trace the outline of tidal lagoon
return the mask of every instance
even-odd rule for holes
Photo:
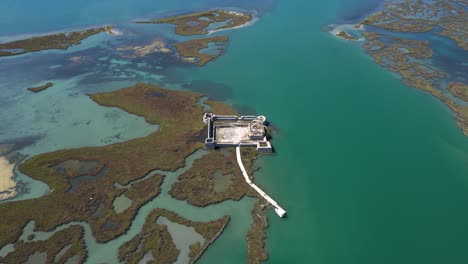
[[[151,82],[177,90],[196,90],[236,106],[241,112],[266,114],[274,129],[272,143],[277,153],[259,159],[256,165],[262,168],[254,174],[256,183],[281,203],[288,212],[287,219],[280,219],[269,209],[266,246],[270,263],[372,264],[377,263],[467,263],[468,256],[468,139],[459,128],[450,109],[428,93],[405,86],[395,75],[377,65],[361,48],[359,43],[349,43],[327,32],[326,25],[354,23],[372,13],[381,6],[371,1],[268,1],[206,1],[189,3],[181,1],[143,1],[137,4],[132,1],[75,2],[48,1],[41,4],[25,0],[2,3],[0,34],[2,40],[16,38],[15,34],[32,34],[115,23],[123,36],[96,35],[65,51],[48,51],[0,59],[0,142],[4,144],[35,136],[35,140],[15,151],[29,156],[61,149],[89,146],[100,146],[146,136],[159,128],[117,108],[107,108],[94,104],[86,94],[111,91],[140,82]],[[257,15],[251,26],[220,32],[229,35],[228,45],[221,56],[201,67],[174,61],[169,55],[156,53],[139,61],[119,56],[116,48],[131,45],[146,45],[156,38],[164,39],[169,45],[182,39],[172,34],[175,27],[168,25],[135,25],[133,21],[226,7],[244,9]],[[165,181],[160,195],[140,209],[127,234],[103,244],[97,244],[88,224],[83,224],[89,253],[88,263],[117,260],[118,247],[141,231],[146,217],[154,207],[171,210],[193,221],[212,221],[226,214],[233,217],[224,232],[200,258],[199,263],[241,263],[247,258],[246,234],[252,222],[250,211],[255,202],[252,198],[225,202],[204,208],[198,208],[172,198],[168,194],[172,181]],[[49,190],[32,180],[17,199],[39,197]],[[36,94],[25,90],[50,81],[53,87]],[[127,36],[139,36],[136,41]],[[20,174],[17,179],[29,178]],[[47,236],[38,232],[38,238]]]

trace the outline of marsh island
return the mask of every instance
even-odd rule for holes
[[[92,36],[100,33],[105,32],[112,33],[112,26],[107,26],[105,27],[95,28],[79,31],[69,32],[40,36],[4,43],[0,43],[0,57],[5,56],[11,56],[51,49],[65,50],[74,45],[80,44],[83,40]]]
[[[37,93],[45,90],[53,86],[53,83],[49,82],[45,84],[40,86],[27,88],[27,90],[31,91],[32,92]]]
[[[139,84],[113,92],[90,94],[91,99],[103,106],[120,108],[129,113],[144,117],[148,123],[160,125],[160,129],[145,137],[101,147],[89,147],[74,149],[66,149],[34,156],[20,165],[19,170],[24,174],[48,184],[51,191],[41,198],[0,204],[2,215],[0,219],[0,248],[11,243],[15,248],[25,248],[20,251],[30,257],[37,251],[28,248],[37,244],[24,243],[19,239],[26,225],[32,225],[35,231],[53,231],[58,227],[70,222],[84,222],[88,223],[96,240],[101,243],[112,240],[126,232],[141,207],[158,196],[167,173],[184,166],[186,158],[199,149],[204,147],[205,124],[199,120],[203,113],[203,107],[198,103],[202,95],[190,92],[172,91],[148,84]],[[244,182],[235,164],[233,151],[223,149],[213,151],[197,159],[192,167],[180,177],[169,193],[175,198],[196,206],[205,206],[227,200],[238,200],[245,196],[258,198],[258,204],[252,212],[254,218],[261,217],[259,221],[255,220],[251,230],[248,237],[249,255],[249,262],[254,263],[266,259],[267,255],[264,249],[265,230],[267,222],[263,212],[266,202]],[[151,225],[143,228],[142,233],[120,248],[120,259],[132,262],[139,260],[149,252],[156,258],[161,246],[171,253],[166,256],[171,259],[176,258],[178,254],[171,242],[165,227]],[[147,221],[163,216],[172,222],[187,226],[192,226],[205,240],[190,246],[190,258],[195,259],[211,244],[207,242],[215,239],[227,223],[227,219],[205,223],[194,223],[170,212],[156,210]],[[66,254],[81,261],[85,259],[78,237],[73,242],[53,236],[47,240],[47,244],[57,241],[54,248],[45,248],[43,252],[49,258],[70,244],[78,251]],[[205,104],[209,105],[213,111],[224,114],[237,114],[234,109],[223,103],[207,100]],[[244,148],[242,157],[250,173],[254,170],[253,162],[258,154],[254,149]],[[115,201],[123,195],[131,201],[123,210],[115,211]],[[143,243],[146,251],[134,251],[135,243]],[[5,261],[13,258],[11,254],[19,254],[17,250],[4,257]],[[47,208],[47,214],[39,210],[31,210],[31,208]],[[218,182],[223,178],[224,183],[221,188]],[[170,153],[170,155],[156,155],[159,153]],[[213,163],[213,158],[220,161]]]
[[[340,31],[335,34],[335,35],[344,39],[349,40],[357,40],[359,39],[355,37],[344,31]]]
[[[197,65],[202,66],[214,59],[218,57],[222,54],[224,50],[223,46],[228,40],[228,36],[218,36],[214,37],[198,39],[193,39],[185,42],[181,42],[174,44],[174,46],[179,55],[182,56],[185,61],[190,62],[196,63]],[[214,45],[214,51],[207,53],[201,52],[205,49],[209,48],[209,45]]]
[[[165,23],[173,24],[176,26],[175,30],[177,34],[185,36],[192,35],[205,35],[212,31],[234,28],[245,24],[252,20],[252,15],[236,11],[222,10],[213,10],[211,11],[207,11],[176,16],[167,18],[145,21],[140,21],[136,23],[160,24]]]
[[[457,0],[451,1],[425,1],[406,0],[402,1],[386,1],[383,10],[370,15],[356,25],[356,29],[364,25],[363,35],[365,42],[362,46],[367,53],[371,55],[376,63],[400,75],[403,83],[409,86],[429,92],[447,105],[451,110],[455,112],[458,124],[468,136],[468,126],[467,87],[466,78],[450,69],[446,66],[442,67],[434,63],[434,55],[441,56],[435,51],[437,47],[436,40],[442,36],[456,43],[452,52],[462,54],[468,50],[468,17],[466,1]],[[444,46],[438,49],[447,49],[447,42],[443,42]],[[464,68],[463,63],[459,67]]]

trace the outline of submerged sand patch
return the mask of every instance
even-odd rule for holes
[[[161,40],[155,40],[150,43],[150,44],[145,45],[141,45],[122,47],[116,49],[119,51],[126,51],[130,53],[126,54],[121,54],[121,57],[130,58],[136,58],[143,57],[150,54],[158,52],[164,53],[168,53],[172,51],[167,47],[167,46],[165,42]]]
[[[13,167],[14,169],[14,164],[11,164],[5,157],[1,156],[0,157],[0,200],[2,200],[10,198],[15,196],[16,194],[16,183],[13,178],[14,178]]]

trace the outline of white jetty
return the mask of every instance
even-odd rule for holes
[[[204,113],[203,120],[208,126],[208,135],[205,141],[205,147],[208,149],[213,149],[219,147],[236,147],[237,161],[242,172],[246,182],[254,189],[275,208],[275,212],[281,217],[286,216],[286,211],[282,208],[268,195],[255,184],[251,180],[242,162],[240,148],[244,146],[256,147],[258,152],[272,152],[272,148],[270,142],[267,140],[265,126],[266,120],[266,116],[243,116],[239,117],[235,116],[217,115],[210,113]]]
[[[286,211],[282,208],[268,195],[255,184],[251,181],[249,176],[242,162],[240,149],[240,145],[236,147],[237,161],[245,179],[248,184],[254,189],[264,198],[273,206],[275,207],[275,211],[280,217],[284,217],[286,213]]]

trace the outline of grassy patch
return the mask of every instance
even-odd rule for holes
[[[336,33],[336,37],[337,36],[347,40],[357,40],[359,39],[351,35],[346,32],[342,31],[340,31]]]
[[[0,260],[1,263],[25,263],[31,255],[37,252],[42,252],[47,253],[47,263],[64,263],[70,258],[74,256],[78,256],[78,263],[83,263],[87,257],[87,251],[83,236],[83,227],[76,225],[65,229],[56,233],[47,240],[42,241],[28,242],[18,241],[15,245],[15,251],[9,254],[2,260]],[[71,247],[58,258],[56,262],[54,260],[57,254],[68,245]]]
[[[217,36],[215,37],[205,38],[199,39],[195,39],[184,42],[180,42],[173,45],[176,49],[178,53],[182,56],[186,58],[193,58],[198,58],[197,65],[202,66],[221,55],[223,51],[223,48],[218,48],[218,53],[214,54],[204,54],[199,51],[203,49],[208,47],[210,43],[214,43],[217,45],[221,45],[229,40],[227,36]]]
[[[37,199],[11,202],[0,204],[0,247],[17,240],[28,221],[35,220],[37,231],[51,231],[60,225],[73,221],[81,221],[89,223],[94,236],[98,242],[106,242],[119,236],[127,230],[140,207],[158,195],[163,178],[161,175],[155,175],[142,181],[136,182],[155,169],[173,171],[184,165],[185,158],[202,147],[206,128],[202,120],[203,110],[198,101],[203,95],[190,92],[172,91],[148,84],[138,84],[114,92],[93,94],[89,96],[98,104],[109,107],[118,107],[130,113],[144,117],[148,123],[161,125],[159,130],[145,137],[101,147],[89,147],[73,149],[66,149],[34,156],[20,165],[19,170],[30,177],[44,182],[49,185],[51,193]],[[234,149],[215,150],[194,162],[193,167],[181,176],[170,192],[174,197],[186,200],[190,203],[202,206],[230,199],[238,200],[245,195],[257,197],[256,193],[245,183],[235,160]],[[210,223],[199,223],[188,220],[162,209],[156,209],[148,218],[143,232],[120,248],[120,258],[130,263],[138,262],[150,249],[156,259],[160,255],[166,262],[174,262],[179,253],[164,226],[154,224],[157,216],[164,216],[170,220],[187,226],[191,226],[207,240],[205,244],[191,246],[190,258],[196,260],[200,255],[220,233],[229,220],[228,216]],[[213,189],[213,174],[217,171],[234,175],[232,184],[225,191],[217,193]],[[132,201],[132,205],[118,215],[113,209],[113,200],[124,193]],[[212,111],[218,114],[236,114],[232,107],[223,103],[206,100]],[[244,164],[252,172],[252,163],[257,154],[254,149],[242,149]],[[264,245],[257,239],[264,240],[264,235],[255,236],[250,235],[248,238],[250,247],[263,254],[259,247]],[[35,252],[28,247],[34,244],[26,243],[24,249],[13,253],[23,258]],[[258,224],[254,221],[252,229],[258,232],[265,232]],[[133,182],[129,188],[115,188],[115,183],[125,186]],[[255,220],[257,211],[252,211]]]
[[[171,238],[166,226],[155,223],[159,217],[165,217],[170,221],[189,227],[193,227],[195,231],[206,239],[202,246],[199,242],[191,246],[189,256],[191,262],[195,261],[197,257],[201,254],[222,231],[229,222],[229,217],[227,216],[217,220],[209,222],[194,222],[184,218],[172,212],[162,209],[155,209],[147,218],[144,227],[140,233],[120,247],[119,252],[119,260],[128,263],[138,263],[149,250],[160,263],[174,263],[180,252],[176,247]]]
[[[155,24],[168,23],[176,25],[176,29],[175,30],[178,35],[205,35],[210,33],[205,29],[213,23],[225,22],[226,24],[212,30],[216,30],[233,28],[247,23],[252,20],[252,16],[244,13],[224,10],[213,10],[211,11],[207,11],[183,15],[160,19],[145,21],[140,21],[136,23],[144,23]]]
[[[53,83],[49,82],[41,86],[28,88],[26,89],[32,92],[37,93],[45,90],[53,86]]]
[[[170,193],[174,198],[181,200],[185,200],[189,203],[196,206],[205,206],[227,200],[239,200],[246,195],[257,197],[257,193],[247,184],[238,166],[234,148],[226,148],[219,150],[213,150],[207,155],[200,159],[195,161],[191,169],[179,177],[177,182],[173,184]],[[216,192],[214,189],[214,174],[217,172],[226,175],[235,175],[231,178],[232,182],[228,188],[222,192]],[[246,161],[245,166],[249,168],[256,155],[255,149],[243,149],[243,159]]]
[[[125,232],[140,207],[159,193],[159,186],[155,184],[144,186],[135,185],[131,188],[138,188],[142,195],[134,195],[130,189],[127,194],[133,201],[131,207],[119,215],[114,212],[112,204],[114,199],[127,190],[114,188],[114,182],[124,185],[141,178],[154,169],[173,171],[184,165],[185,158],[204,145],[200,140],[200,134],[204,132],[204,125],[201,119],[203,113],[202,108],[197,102],[202,95],[189,92],[169,91],[153,85],[138,84],[131,87],[108,93],[103,93],[90,95],[93,100],[102,105],[110,107],[118,107],[128,112],[144,117],[148,123],[160,125],[160,130],[145,137],[101,147],[90,147],[60,150],[35,156],[21,164],[20,171],[33,178],[45,182],[52,190],[49,194],[38,199],[13,202],[0,204],[0,246],[16,241],[28,221],[35,220],[37,230],[46,231],[53,230],[56,226],[72,221],[84,221],[89,223],[94,235],[99,242],[104,242],[114,238]],[[94,180],[81,182],[71,191],[71,180],[75,179],[80,173],[58,170],[57,165],[69,160],[91,162],[98,168],[92,172],[90,176],[100,176]],[[216,112],[233,111],[230,107],[221,103],[213,103],[212,107]],[[154,181],[151,177],[148,181]]]
[[[80,44],[82,40],[102,32],[110,32],[112,29],[112,27],[108,26],[104,27],[90,29],[81,31],[62,33],[43,36],[34,37],[26,39],[5,43],[0,43],[0,57],[5,56],[11,56],[23,54],[27,53],[53,49],[66,50],[71,46]]]

